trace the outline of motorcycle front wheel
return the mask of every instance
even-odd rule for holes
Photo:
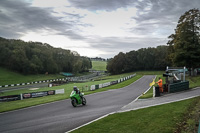
[[[77,102],[76,99],[73,99],[71,102],[74,108],[75,107],[77,106]]]
[[[83,96],[82,99],[82,105],[86,105],[86,100]]]

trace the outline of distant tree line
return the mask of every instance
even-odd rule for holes
[[[52,74],[62,72],[71,72],[76,73],[86,71],[92,67],[92,64],[90,59],[86,57],[82,57],[76,52],[59,48],[55,48],[49,45],[49,44],[37,42],[25,42],[21,40],[8,39],[2,38],[0,36],[0,66],[5,67],[12,70],[17,71],[24,74],[42,74],[47,72]]]
[[[97,57],[93,58],[89,58],[93,61],[106,61],[106,59],[100,57]]]
[[[119,73],[135,71],[140,70],[165,70],[166,66],[182,67],[185,66],[192,72],[196,68],[200,68],[200,13],[199,9],[192,9],[186,12],[179,18],[177,26],[175,30],[175,34],[171,34],[168,38],[170,39],[167,44],[167,46],[159,46],[156,48],[143,48],[136,51],[131,51],[127,53],[123,53],[121,52],[112,59],[108,60],[107,69],[111,74],[119,74]]]
[[[118,74],[126,72],[130,72],[140,70],[164,70],[169,63],[167,60],[168,51],[166,49],[169,47],[167,46],[159,46],[156,48],[150,48],[152,47],[146,48],[142,48],[136,51],[134,50],[127,53],[123,53],[121,52],[113,58],[109,60],[108,59],[107,70],[112,74]]]

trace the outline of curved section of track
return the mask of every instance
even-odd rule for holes
[[[87,106],[81,106],[74,108],[71,104],[70,99],[65,100],[33,107],[19,110],[0,114],[0,132],[3,133],[28,133],[26,132],[33,133],[40,133],[44,132],[55,133],[63,133],[84,124],[100,117],[109,113],[114,112],[120,110],[124,106],[131,102],[144,92],[149,88],[149,84],[155,76],[148,75],[150,76],[144,76],[135,82],[130,85],[120,89],[111,90],[103,92],[93,94],[85,96],[87,100]]]

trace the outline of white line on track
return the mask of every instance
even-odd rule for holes
[[[64,133],[69,133],[78,129],[85,126],[90,124],[94,122],[104,118],[108,116],[116,113],[117,112],[112,112],[110,113],[109,113],[98,118],[89,122],[82,125],[73,129],[66,132]]]
[[[197,95],[189,97],[176,100],[165,102],[157,104],[150,105],[136,108],[132,109],[130,109],[122,111],[117,111],[109,113],[94,120],[80,126],[66,132],[64,133],[69,133],[78,129],[85,126],[90,124],[94,122],[104,118],[108,116],[116,113],[120,113],[132,111],[145,108],[156,106],[166,104],[180,101],[190,99],[196,97],[200,96],[199,95],[198,93]],[[141,95],[139,96],[133,101],[130,103],[137,101],[138,99]],[[144,92],[146,93],[151,87],[147,89],[148,90]],[[123,108],[127,106],[126,104],[124,107],[121,108]],[[154,81],[156,77],[157,76],[155,76]],[[195,89],[199,88],[197,87],[198,88],[193,88]],[[141,76],[140,80],[142,78]],[[137,82],[139,80],[138,78]]]
[[[112,112],[102,116],[89,122],[75,128],[64,133],[69,133],[78,129],[85,126],[90,124],[94,122],[104,118],[110,115],[117,113],[116,111],[114,112]],[[143,75],[142,77],[137,80],[134,82],[132,83],[135,83],[139,81],[140,79],[144,77]],[[138,101],[137,100],[141,95],[137,97],[134,101]],[[125,87],[127,87],[131,85],[131,84],[127,86]],[[97,93],[93,93],[93,95],[95,94]],[[149,87],[148,90],[150,89]],[[111,91],[113,90],[108,90]],[[124,87],[123,86],[123,88],[124,88]],[[122,89],[122,88],[121,87],[121,89]],[[146,92],[147,92],[147,91],[146,90]]]
[[[132,109],[130,109],[122,111],[116,112],[118,113],[127,112],[140,109],[151,107],[165,104],[176,102],[185,100],[197,97],[200,95],[197,95],[189,97],[176,100],[165,102],[157,104],[150,105],[136,108]]]
[[[185,98],[172,101],[165,102],[163,103],[155,104],[147,106],[140,107],[132,109],[122,111],[114,112],[109,113],[94,120],[80,126],[66,132],[64,133],[69,133],[78,129],[85,126],[90,124],[94,122],[104,118],[108,116],[116,113],[120,113],[132,111],[145,108],[156,106],[166,104],[180,101],[189,99],[200,96],[198,95],[194,96],[193,96]]]

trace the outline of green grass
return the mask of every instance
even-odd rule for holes
[[[198,98],[189,108],[183,117],[183,120],[178,123],[178,126],[176,131],[174,132],[179,133],[194,133],[198,131],[198,127],[200,127],[199,123],[200,117],[200,96],[198,101]]]
[[[95,70],[106,71],[107,62],[105,61],[92,61],[92,69]]]
[[[62,94],[44,97],[28,99],[23,100],[19,101],[5,102],[0,104],[0,112],[10,111],[13,110],[28,107],[41,104],[50,102],[57,101],[69,98],[69,96],[72,90],[73,86],[76,86],[82,90],[82,87],[88,86],[95,85],[108,82],[117,80],[123,77],[129,76],[130,75],[135,73],[123,73],[125,74],[106,76],[101,78],[96,81],[94,81],[83,83],[70,83],[63,85],[50,88],[48,87],[41,88],[37,90],[29,90],[30,88],[23,89],[19,90],[5,92],[0,94],[0,96],[13,95],[24,93],[39,92],[44,91],[61,89],[65,89],[65,94]],[[110,86],[92,91],[84,92],[86,95],[89,94],[104,91],[111,89],[116,89],[124,87],[132,83],[143,76],[140,74],[142,74],[146,73],[144,71],[142,72],[136,72],[137,74],[136,76],[130,79],[115,85]],[[156,72],[151,72],[147,71],[146,74],[152,74]],[[155,73],[159,73],[161,72],[157,72]]]
[[[50,87],[52,88],[48,87],[44,87],[37,90],[29,90],[30,88],[23,89],[11,91],[8,91],[0,94],[0,96],[12,95],[24,93],[37,92],[42,91],[53,90],[51,89],[55,90],[64,88],[66,92],[67,91],[70,90],[70,92],[73,87],[73,86],[77,86],[81,91],[81,88],[86,86],[86,85],[88,86],[95,85],[108,82],[114,81],[119,79],[119,78],[128,76],[132,74],[135,74],[133,73],[124,73],[126,74],[116,75],[108,76],[104,77],[97,81],[93,81],[80,83],[76,83],[70,82],[67,84],[65,84],[60,86]],[[120,85],[125,83],[127,82],[123,82],[119,84],[116,85],[119,85],[120,88]],[[141,77],[140,75],[137,75],[136,78]]]
[[[142,75],[164,75],[162,74],[166,72],[163,71],[136,71],[137,74]]]
[[[82,91],[82,87],[94,85],[108,82],[112,81],[117,80],[120,78],[125,77],[134,73],[126,73],[124,74],[116,75],[106,76],[99,79],[95,81],[88,82],[82,83],[70,83],[63,85],[50,88],[48,87],[41,88],[33,91],[29,90],[31,88],[27,88],[25,89],[12,91],[1,93],[0,96],[13,95],[24,93],[38,92],[42,91],[53,90],[61,89],[65,89],[65,94],[56,95],[38,98],[27,99],[20,101],[16,101],[1,103],[0,106],[0,112],[3,112],[18,109],[31,106],[37,105],[50,102],[61,100],[69,98],[69,96],[72,90],[73,86],[78,86]],[[118,84],[103,88],[92,91],[84,92],[86,95],[89,94],[104,91],[111,89],[116,89],[121,88],[130,84],[136,80],[142,77],[142,75],[154,75],[159,74],[159,75],[163,73],[162,71],[155,71],[157,72],[151,71],[138,71],[140,72],[135,72],[137,73],[136,77],[133,78]],[[142,98],[147,98],[152,97],[153,93],[153,91],[151,88],[150,91],[145,94]],[[197,79],[193,78],[189,80],[192,80],[198,87],[199,79],[198,81],[199,76]],[[20,76],[24,77],[20,80],[23,80],[23,78],[27,78],[20,75],[12,77],[14,78],[13,79],[13,80],[17,80],[16,78],[19,76]],[[9,71],[7,72],[12,74],[6,74],[8,75],[17,74]],[[6,70],[3,71],[6,72]],[[157,78],[159,77],[158,75]]]
[[[162,75],[157,75],[155,80],[155,85],[152,86],[148,92],[140,97],[138,98],[141,99],[152,98],[153,96],[153,86],[157,86],[159,84],[156,83],[159,79],[159,77],[163,80],[163,84],[165,84],[165,79],[166,78],[162,77]],[[152,81],[153,81],[153,80],[152,79]]]
[[[136,76],[130,79],[117,84],[113,85],[103,88],[98,89],[94,91],[87,92],[86,93],[86,94],[90,94],[92,92],[92,93],[95,92],[100,92],[112,89],[117,89],[122,88],[134,82],[143,76],[141,75],[136,75]]]
[[[37,81],[52,79],[63,78],[64,76],[57,74],[52,74],[44,75],[46,74],[30,75],[23,75],[19,73],[11,71],[5,68],[0,67],[0,85],[7,85],[12,84],[25,83]]]
[[[37,90],[32,91],[28,89],[17,90],[13,91],[4,92],[3,94],[0,94],[0,96],[11,95],[19,94],[23,93],[27,93],[43,91],[51,90],[64,89],[65,89],[65,94],[61,94],[50,96],[42,97],[38,98],[34,98],[21,100],[8,102],[4,102],[0,104],[0,112],[2,112],[14,110],[18,109],[32,106],[50,102],[57,101],[69,98],[70,94],[72,90],[73,86],[77,86],[81,90],[82,87],[87,85],[88,86],[104,83],[116,80],[122,77],[128,76],[129,75],[134,73],[126,73],[126,74],[111,76],[106,77],[105,76],[106,80],[94,81],[83,83],[71,83],[63,85],[50,88],[48,87],[41,88]],[[136,76],[130,79],[115,85],[109,86],[104,88],[98,89],[94,91],[90,91],[84,92],[85,94],[86,95],[98,92],[105,91],[111,89],[116,89],[124,87],[132,83],[138,79],[142,77],[142,75],[136,75]]]
[[[79,129],[74,131],[73,133],[84,133],[89,132],[96,133],[100,133],[104,132],[109,133],[171,133],[175,131],[179,122],[182,121],[184,115],[187,111],[190,106],[194,104],[195,101],[199,101],[200,97],[196,98],[195,98],[178,102],[163,105],[141,109],[133,111],[121,113],[117,113],[104,118],[90,124]]]
[[[191,88],[199,87],[200,85],[200,75],[194,77],[188,76],[187,75],[186,80],[188,80],[190,85],[188,86]]]

